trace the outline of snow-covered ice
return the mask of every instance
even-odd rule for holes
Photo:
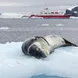
[[[24,55],[22,52],[21,48],[22,42],[10,42],[12,43],[7,42],[6,44],[0,44],[0,78],[30,78],[30,77],[39,75],[43,74],[52,76],[55,75],[63,77],[74,78],[78,78],[78,47],[64,47],[56,49],[51,55],[44,59],[37,59],[33,57],[29,57]]]

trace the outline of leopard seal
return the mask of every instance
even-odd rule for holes
[[[37,57],[35,58],[44,58],[51,54],[56,48],[61,47],[71,46],[75,46],[76,48],[77,45],[73,43],[58,35],[47,35],[49,36],[41,37],[43,36],[38,36],[32,37],[24,41],[22,45],[22,51],[25,55]]]

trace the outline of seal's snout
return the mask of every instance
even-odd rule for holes
[[[46,56],[42,50],[41,52],[41,49],[36,45],[32,45],[29,49],[29,53],[30,55],[35,57],[38,58],[43,58],[41,57],[45,58]]]

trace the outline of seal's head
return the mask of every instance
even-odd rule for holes
[[[31,45],[29,49],[29,55],[32,56],[33,56],[39,59],[40,58],[45,58],[46,56],[44,52],[36,45],[34,44],[35,45]]]

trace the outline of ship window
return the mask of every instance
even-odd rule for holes
[[[45,14],[47,14],[46,11]]]
[[[55,14],[58,14],[58,12],[55,12]]]
[[[51,14],[54,14],[54,12],[51,12]]]
[[[40,14],[43,14],[41,11]]]

